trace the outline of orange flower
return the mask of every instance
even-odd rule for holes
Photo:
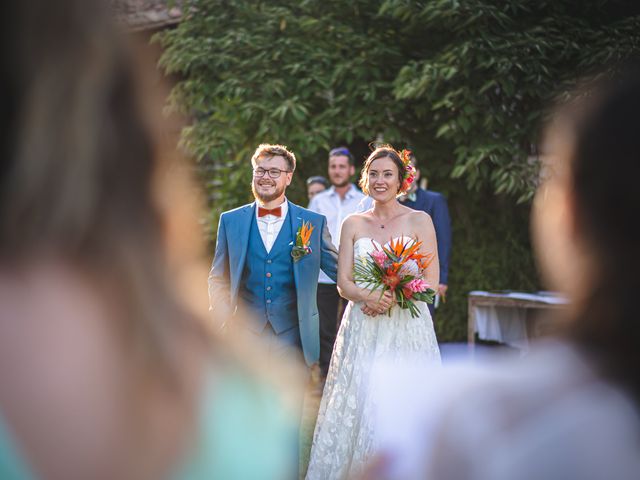
[[[401,242],[399,238],[397,239],[392,239],[389,245],[390,250],[394,255],[398,257],[402,256],[402,254],[405,248],[405,245]]]
[[[423,243],[416,241],[405,244],[398,239],[392,239],[387,250],[400,260],[394,264],[400,266],[410,259],[418,261],[425,255],[419,253],[419,249]]]
[[[408,257],[406,258],[417,259],[415,258],[422,255],[418,252],[422,244],[422,242],[414,242],[407,250],[405,254]]]
[[[309,242],[312,233],[314,229],[310,222],[303,222],[303,224],[301,228],[300,229],[300,237],[302,241],[303,245],[307,245]]]
[[[432,263],[433,259],[433,254],[429,254],[427,255],[420,255],[420,258],[415,261],[417,261],[420,268],[424,270],[425,269]]]

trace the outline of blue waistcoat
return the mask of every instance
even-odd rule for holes
[[[298,326],[297,299],[290,242],[294,239],[288,212],[286,218],[270,252],[267,253],[254,215],[252,222],[249,237],[248,251],[252,252],[247,257],[243,272],[239,293],[239,298],[254,314],[257,332],[261,332],[269,322],[277,334]]]

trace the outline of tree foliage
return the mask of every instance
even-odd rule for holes
[[[451,279],[465,283],[464,270],[474,272],[475,288],[501,288],[504,278],[512,282],[504,288],[531,288],[535,277],[526,239],[527,213],[521,209],[499,218],[510,218],[520,231],[511,236],[506,222],[478,223],[477,219],[491,220],[485,211],[527,201],[533,192],[538,165],[536,145],[542,120],[553,96],[570,88],[578,78],[613,63],[636,56],[640,48],[640,16],[624,1],[516,0],[381,0],[192,0],[185,5],[186,17],[177,27],[156,36],[164,48],[161,66],[179,79],[170,97],[170,105],[195,119],[184,132],[183,145],[200,161],[201,171],[212,198],[211,226],[215,225],[218,212],[250,200],[248,159],[259,142],[283,143],[291,147],[300,160],[289,197],[303,204],[304,176],[323,173],[328,148],[345,143],[365,153],[366,143],[379,138],[401,147],[410,144],[418,153],[423,172],[453,202],[454,243]],[[479,258],[482,248],[488,254],[502,255],[502,261]],[[509,265],[520,265],[524,270],[515,276],[508,272]],[[478,255],[462,256],[461,244]],[[455,309],[463,311],[463,298]],[[500,195],[493,201],[487,192]]]
[[[392,143],[430,145],[441,139],[445,147],[450,175],[477,189],[488,184],[496,193],[509,193],[528,200],[533,190],[536,168],[536,143],[542,116],[554,93],[572,84],[577,77],[636,54],[640,46],[640,17],[626,13],[623,3],[607,1],[574,2],[566,0],[507,0],[443,0],[417,1],[273,0],[194,0],[187,18],[175,29],[160,36],[165,52],[161,61],[167,72],[183,75],[172,93],[172,105],[194,116],[196,120],[185,132],[184,143],[198,158],[219,169],[217,188],[225,193],[218,205],[223,208],[240,200],[233,192],[248,181],[246,169],[228,168],[245,161],[257,144],[265,141],[286,143],[304,159],[316,159],[332,145],[382,137]]]
[[[436,0],[425,2],[410,2],[402,0],[386,0],[379,13],[404,21],[406,62],[394,81],[394,98],[422,106],[415,110],[416,125],[429,125],[435,136],[446,140],[452,148],[455,160],[451,173],[453,178],[464,178],[472,188],[488,184],[497,192],[518,195],[522,201],[531,197],[537,173],[536,143],[542,118],[554,95],[571,88],[578,77],[596,72],[608,64],[614,65],[636,55],[640,48],[640,17],[627,14],[619,3],[606,1],[575,2],[552,0],[532,2],[524,0],[501,1],[469,0],[464,1]]]

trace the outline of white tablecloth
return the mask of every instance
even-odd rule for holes
[[[526,324],[527,308],[520,308],[500,306],[474,306],[475,320],[475,330],[480,339],[496,341],[524,350],[528,349],[529,345]],[[523,300],[552,305],[562,305],[567,303],[566,299],[552,292],[529,293],[518,292],[495,293],[483,291],[472,291],[469,295]]]

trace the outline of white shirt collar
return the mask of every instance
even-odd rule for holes
[[[352,183],[351,182],[350,187],[346,192],[345,194],[345,198],[350,198],[354,197],[356,193],[356,189],[354,184]],[[330,194],[333,195],[338,195],[335,189],[335,186],[331,186],[329,189]]]

